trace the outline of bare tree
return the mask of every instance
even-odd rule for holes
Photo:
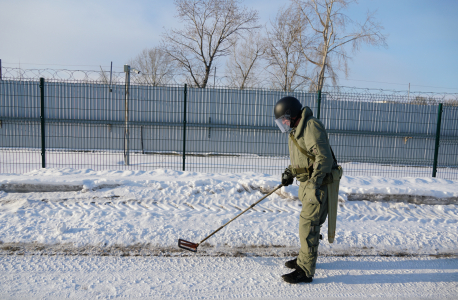
[[[174,2],[178,12],[177,16],[184,25],[184,29],[176,29],[168,31],[164,34],[163,39],[165,52],[173,58],[186,73],[189,82],[200,88],[205,88],[207,84],[212,66],[219,57],[226,56],[230,53],[230,49],[238,37],[242,34],[258,27],[256,24],[258,19],[258,15],[257,11],[248,9],[240,6],[240,1],[236,0],[175,0]]]
[[[109,81],[110,75],[111,74],[103,70],[102,66],[100,66],[100,70],[101,70],[99,73],[99,77],[97,81],[103,82],[104,84],[109,85],[110,83],[110,79]]]
[[[226,73],[231,86],[243,89],[256,86],[260,81],[260,61],[266,51],[265,42],[259,32],[250,34],[247,37],[239,40],[239,42],[233,44],[233,45],[230,57],[227,61],[226,66]]]
[[[156,86],[160,84],[166,84],[172,81],[176,71],[176,64],[170,56],[161,49],[156,47],[150,49],[146,48],[133,59],[130,62],[132,67],[141,71],[140,76],[137,76],[137,80],[138,82]]]
[[[458,97],[456,94],[454,99],[449,99],[445,101],[445,104],[449,106],[458,106]]]
[[[300,34],[301,27],[298,23],[296,18],[292,17],[293,11],[290,7],[284,9],[280,9],[274,21],[270,21],[271,27],[267,32],[267,46],[266,57],[268,64],[267,70],[270,75],[271,82],[275,87],[285,91],[292,91],[305,85],[308,79],[305,75],[305,64],[299,50],[298,38]]]
[[[435,105],[439,102],[433,97],[419,96],[415,96],[415,98],[412,98],[410,101],[411,104],[418,105]]]
[[[348,75],[348,61],[350,58],[345,47],[350,44],[353,53],[357,52],[362,44],[367,44],[375,46],[386,46],[386,35],[382,33],[383,27],[374,19],[375,12],[368,12],[364,21],[360,23],[352,20],[342,12],[352,3],[357,3],[357,0],[291,0],[299,15],[297,16],[302,27],[299,40],[300,48],[301,53],[308,63],[310,63],[315,67],[312,72],[314,74],[311,89],[317,91],[321,91],[323,87],[326,77],[332,78],[334,86],[338,80],[336,70],[343,71],[346,76]]]

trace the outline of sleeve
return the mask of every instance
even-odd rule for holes
[[[306,187],[318,189],[321,185],[323,180],[327,173],[330,173],[333,165],[333,159],[329,143],[326,132],[322,123],[315,119],[316,120],[311,119],[307,124],[304,136],[305,144],[307,146],[307,150],[315,156],[314,169],[311,177],[306,184]]]

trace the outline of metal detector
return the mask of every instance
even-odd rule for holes
[[[272,194],[283,186],[283,184],[281,184],[275,188],[270,192],[266,195],[253,204],[226,223],[213,232],[198,243],[195,243],[191,242],[181,239],[178,240],[178,244],[179,248],[180,248],[194,252],[197,252],[197,247],[201,244],[220,230],[233,221],[250,209],[252,208],[260,202]]]

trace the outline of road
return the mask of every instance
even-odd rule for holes
[[[143,257],[87,256],[4,255],[0,257],[0,299],[110,299],[119,298],[142,299],[295,299],[318,298],[326,299],[345,298],[361,298],[376,297],[394,299],[456,299],[458,288],[458,258],[422,256],[412,257],[386,257],[376,256],[354,257],[320,257],[317,266],[317,272],[313,283],[293,285],[282,282],[280,275],[290,271],[282,265],[289,257],[215,257],[203,256],[169,257],[151,256]]]

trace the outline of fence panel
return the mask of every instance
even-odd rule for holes
[[[458,167],[458,106],[449,106],[443,106],[441,130],[440,143],[439,149],[438,164],[437,177],[447,179],[457,179],[456,171]]]
[[[407,103],[407,99],[397,97],[396,102],[370,97],[373,102],[363,101],[359,102],[353,101],[352,95],[342,95],[338,98],[330,96],[322,102],[322,120],[330,136],[330,142],[340,162],[345,163],[353,163],[348,165],[346,169],[346,174],[360,174],[359,168],[353,165],[360,162],[372,175],[387,176],[400,176],[407,171],[403,166],[410,166],[409,176],[431,176],[434,154],[436,125],[437,119],[437,105],[415,105]],[[381,168],[380,165],[392,165],[394,169]]]
[[[273,107],[278,100],[287,95],[294,96],[317,113],[317,99],[315,94],[304,92],[285,92],[269,90],[238,90],[223,88],[203,89],[187,88],[186,140],[184,142],[184,86],[156,86],[130,85],[127,126],[125,118],[125,86],[121,84],[108,85],[97,82],[69,82],[55,80],[45,83],[45,119],[46,167],[64,167],[101,169],[130,169],[147,170],[159,168],[183,169],[183,141],[186,145],[186,170],[204,172],[256,172],[279,174],[289,163],[287,144],[287,135],[281,134],[274,124]],[[321,119],[328,131],[330,142],[347,175],[414,176],[431,177],[437,119],[437,105],[412,105],[407,97],[364,94],[328,93],[323,95],[321,103]],[[0,147],[1,157],[0,172],[22,173],[41,167],[40,89],[38,81],[2,80],[0,84]],[[458,179],[458,112],[456,106],[444,106],[438,165],[438,178]],[[125,164],[125,153],[129,153],[129,165]],[[129,142],[126,150],[126,136]]]
[[[40,93],[39,82],[27,81],[19,81],[1,80],[0,86],[0,172],[9,173],[25,173],[42,167],[40,121]]]

